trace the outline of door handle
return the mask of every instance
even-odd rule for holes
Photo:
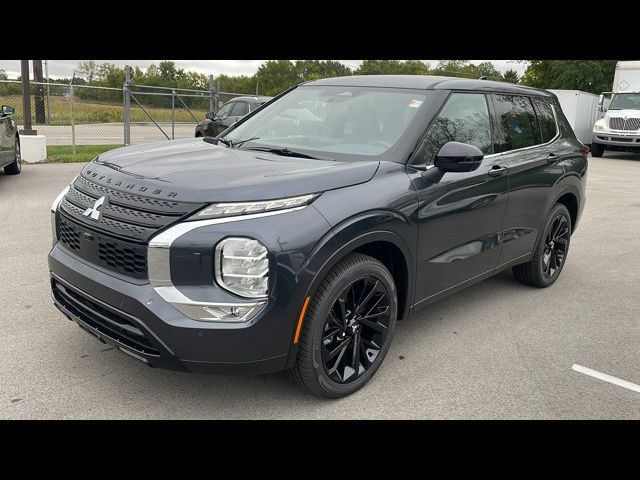
[[[502,175],[507,171],[507,167],[499,165],[495,165],[491,167],[491,168],[488,172],[488,176],[493,177],[497,177]]]
[[[547,157],[547,163],[553,163],[561,158],[557,155],[553,153],[550,153]]]

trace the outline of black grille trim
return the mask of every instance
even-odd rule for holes
[[[62,245],[85,260],[101,267],[132,277],[140,279],[147,279],[147,249],[146,245],[123,240],[87,227],[77,222],[71,217],[65,214],[64,210],[59,210],[57,217],[57,226],[58,238]]]
[[[154,346],[145,333],[136,323],[119,314],[114,310],[110,310],[69,288],[52,278],[52,289],[55,300],[67,311],[103,335],[139,353],[150,356],[160,357],[160,351]]]

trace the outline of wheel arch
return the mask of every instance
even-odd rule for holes
[[[357,252],[365,254],[377,259],[388,268],[394,279],[398,295],[398,319],[406,318],[409,314],[412,302],[414,273],[413,256],[409,247],[403,238],[396,233],[389,230],[376,229],[364,232],[350,238],[345,237],[344,232],[336,232],[312,254],[314,259],[310,263],[315,274],[307,290],[307,295],[311,294],[330,270],[350,253]]]
[[[573,233],[576,229],[579,221],[581,200],[579,190],[569,184],[557,192],[552,201],[548,207],[547,211],[558,203],[563,204],[569,211],[571,219],[571,232]]]

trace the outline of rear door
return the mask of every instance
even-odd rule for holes
[[[500,138],[498,149],[504,162],[509,166],[509,203],[505,217],[502,239],[502,249],[498,264],[502,265],[517,259],[525,259],[533,250],[549,198],[553,191],[553,185],[562,178],[564,172],[560,163],[567,153],[565,148],[558,142],[559,132],[553,107],[545,97],[517,95],[493,94],[493,98],[498,124],[498,131]]]

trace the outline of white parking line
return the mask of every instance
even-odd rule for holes
[[[572,365],[573,370],[593,377],[607,382],[630,390],[640,393],[640,385],[635,384],[612,376],[577,364]]]

